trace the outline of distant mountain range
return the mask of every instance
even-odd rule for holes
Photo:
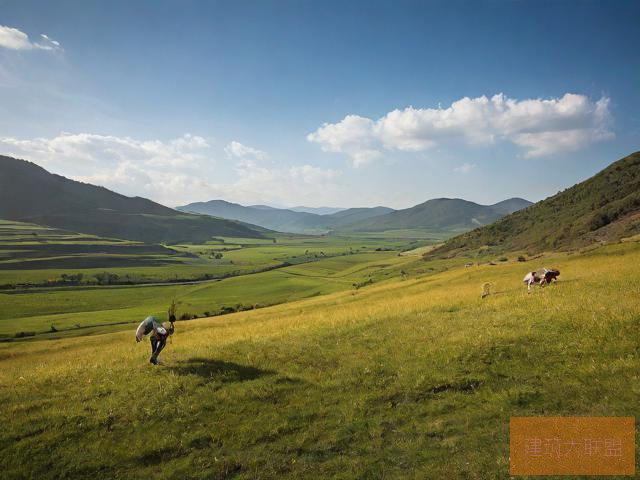
[[[407,209],[397,211],[387,207],[351,208],[324,215],[263,206],[245,206],[220,200],[194,203],[176,208],[181,211],[211,215],[217,217],[238,220],[273,230],[294,233],[324,233],[329,231],[348,232],[380,232],[389,230],[416,229],[456,232],[464,231],[490,223],[504,215],[531,205],[527,200],[512,198],[493,205],[486,206],[459,199],[434,199]]]
[[[344,230],[363,232],[374,232],[405,229],[418,229],[456,232],[469,230],[492,222],[504,215],[531,205],[529,201],[519,198],[512,198],[493,205],[486,206],[465,200],[459,199],[439,198],[430,200],[410,208],[390,212],[384,215],[351,223],[343,227]]]
[[[51,173],[33,163],[0,155],[0,219],[26,222],[105,237],[135,240],[153,243],[203,242],[214,236],[229,236],[251,238],[261,238],[273,231],[303,234],[381,232],[396,230],[426,230],[448,236],[488,224],[503,216],[531,205],[527,200],[512,198],[493,205],[483,205],[460,199],[434,199],[407,209],[397,210],[382,206],[376,207],[340,209],[325,207],[318,208],[296,207],[297,211],[263,205],[244,206],[222,200],[193,203],[172,209],[140,197],[127,197],[104,188],[71,180]],[[308,210],[327,212],[321,215]]]
[[[312,207],[299,206],[295,207],[292,207],[288,209],[297,212],[313,213],[320,215],[330,215],[347,209],[343,208],[327,207]]]
[[[520,251],[534,253],[546,250],[577,248],[599,242],[617,241],[623,238],[640,235],[640,152],[635,152],[609,166],[589,179],[529,207],[504,217],[494,223],[452,238],[439,248],[430,252],[429,256],[448,256],[462,254],[493,254],[506,251]]]
[[[272,230],[283,232],[305,234],[312,234],[325,233],[346,224],[384,214],[393,211],[389,208],[383,207],[345,209],[331,214],[319,214],[272,207],[261,205],[244,206],[222,200],[212,200],[207,202],[198,202],[178,207],[179,211],[210,215],[216,217],[236,220],[256,225]]]
[[[174,243],[184,241],[205,241],[216,235],[252,238],[261,238],[264,232],[262,228],[242,224],[229,220],[183,213],[140,197],[127,197],[104,188],[71,180],[51,173],[30,162],[0,155],[0,219],[27,222],[106,237],[136,240],[152,243]]]

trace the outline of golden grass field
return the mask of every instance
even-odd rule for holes
[[[512,262],[455,269],[430,276],[395,279],[363,288],[257,310],[176,324],[176,334],[161,356],[161,367],[149,365],[149,343],[135,344],[133,331],[66,339],[0,345],[0,421],[0,469],[2,478],[394,478],[505,478],[509,471],[509,416],[637,416],[640,396],[640,242],[626,242],[579,254],[551,254],[527,263]],[[561,270],[560,282],[527,295],[522,279],[526,271],[550,265]],[[491,296],[480,299],[484,282],[491,282]]]

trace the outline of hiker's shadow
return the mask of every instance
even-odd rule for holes
[[[225,383],[249,381],[265,376],[277,373],[271,370],[266,370],[250,366],[242,365],[231,362],[206,358],[192,358],[175,365],[172,369],[177,375],[196,375],[208,381],[215,381]]]

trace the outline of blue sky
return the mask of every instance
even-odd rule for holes
[[[516,195],[536,201],[584,179],[640,146],[640,2],[427,2],[233,1],[41,2],[0,0],[0,152],[31,160],[54,172],[105,186],[125,194],[145,196],[171,206],[217,198],[249,204],[407,207],[434,197],[459,197],[487,204]]]

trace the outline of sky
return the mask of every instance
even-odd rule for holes
[[[14,1],[0,0],[0,153],[36,162],[53,173],[106,187],[125,195],[146,197],[172,207],[196,201],[223,199],[247,205],[356,207],[381,205],[403,209],[436,197],[457,197],[488,205],[515,196],[537,201],[575,184],[640,147],[640,1],[468,1],[254,1]]]

